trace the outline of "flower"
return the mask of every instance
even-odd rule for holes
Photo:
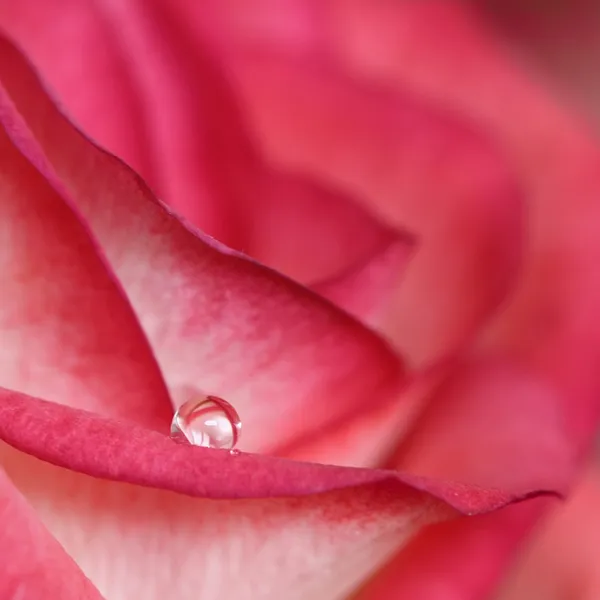
[[[565,492],[592,440],[599,414],[598,344],[598,148],[582,123],[559,107],[500,51],[476,15],[455,4],[332,1],[166,3],[158,1],[44,3],[40,4],[0,2],[0,22],[7,34],[0,52],[3,223],[0,382],[4,387],[0,409],[4,553],[11,556],[0,589],[7,597],[109,598],[338,598],[354,592],[361,598],[485,598],[531,525]],[[166,437],[173,404],[180,405],[190,389],[223,395],[242,415],[244,430],[241,455],[175,444]],[[26,54],[57,101],[85,136],[59,112],[17,47]],[[134,167],[167,204],[161,203],[124,163],[90,143],[90,137]],[[187,216],[187,225],[168,206]]]

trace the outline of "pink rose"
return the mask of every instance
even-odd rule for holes
[[[591,444],[600,414],[600,324],[599,149],[583,124],[561,107],[506,55],[480,17],[460,4],[341,0],[67,1],[0,1],[1,45],[2,199],[0,412],[3,576],[0,597],[80,599],[171,598],[300,599],[487,598],[529,529],[566,492]],[[243,417],[242,454],[177,444],[167,438],[173,408],[200,390],[226,397]],[[166,204],[157,200],[131,169],[90,142],[90,138],[132,166]],[[49,97],[24,56],[35,66]],[[83,133],[58,111],[50,96]],[[167,204],[192,223],[184,224]]]

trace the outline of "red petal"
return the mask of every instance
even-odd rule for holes
[[[564,423],[564,413],[561,407],[562,400],[551,385],[544,381],[539,373],[530,373],[510,359],[489,356],[461,360],[451,364],[448,375],[429,397],[429,402],[389,465],[410,472],[506,489],[526,482],[541,486],[564,487],[569,484],[573,473],[573,447]]]
[[[253,198],[242,197],[238,211],[244,216],[244,250],[254,258],[275,269],[307,285],[312,285],[321,280],[344,277],[347,271],[355,270],[401,237],[397,232],[384,226],[370,215],[356,202],[345,195],[316,185],[306,178],[279,175],[271,170],[256,182],[248,180],[245,194]],[[372,293],[383,302],[390,299],[383,288]],[[354,303],[352,299],[338,293],[336,299],[349,304]]]
[[[48,532],[41,523],[33,510],[13,487],[3,470],[0,468],[0,554],[2,558],[0,569],[0,597],[7,599],[45,600],[49,599],[72,600],[102,600],[101,595],[94,587],[60,545]]]
[[[63,200],[12,144],[4,131],[0,131],[0,158],[2,165],[0,184],[0,215],[2,247],[0,251],[0,332],[3,358],[0,362],[0,384],[18,390],[113,416],[130,418],[153,428],[166,428],[170,418],[169,400],[166,389],[146,339],[129,304],[108,270],[85,228]],[[7,113],[12,109],[3,97],[0,118],[14,135],[19,124]]]
[[[224,589],[237,598],[255,598],[260,585],[268,585],[272,597],[300,598],[314,597],[315,590],[325,590],[324,597],[337,597],[331,590],[346,592],[392,551],[406,543],[424,524],[454,516],[457,511],[471,514],[498,508],[523,496],[412,477],[391,471],[360,470],[298,463],[261,456],[237,455],[179,444],[132,423],[112,421],[93,414],[3,391],[0,406],[0,437],[14,447],[48,462],[43,462],[2,445],[0,456],[11,477],[36,506],[43,520],[106,595],[114,600],[127,597],[163,598],[168,592],[184,599],[203,591],[203,598],[222,597]],[[217,498],[259,498],[263,499],[213,502],[181,495]],[[519,490],[527,497],[532,490]],[[282,561],[281,548],[288,548]],[[126,563],[126,571],[116,568]]]
[[[367,261],[353,267],[347,271],[332,278],[313,284],[312,289],[322,296],[328,299],[374,329],[380,329],[384,335],[391,305],[393,301],[393,295],[397,290],[409,260],[413,252],[413,244],[411,239],[405,237],[396,239],[379,252],[375,254]]]
[[[337,421],[381,406],[393,399],[398,389],[400,361],[381,340],[335,308],[292,282],[187,229],[154,200],[133,173],[116,160],[93,147],[60,116],[41,91],[22,59],[5,43],[0,66],[2,80],[27,123],[27,127],[5,107],[4,119],[15,142],[56,187],[66,186],[103,247],[123,285],[152,344],[176,404],[188,395],[190,387],[221,395],[232,402],[244,420],[244,449],[269,449],[310,432],[335,425]]]
[[[271,497],[311,494],[369,484],[379,484],[390,492],[401,492],[408,486],[439,498],[458,511],[468,514],[486,512],[536,493],[535,489],[524,487],[504,492],[498,489],[483,489],[384,470],[360,469],[303,463],[260,455],[245,454],[231,455],[226,451],[213,450],[176,443],[164,435],[141,427],[132,422],[109,420],[94,414],[0,389],[0,438],[16,448],[50,463],[94,476],[167,489],[190,495],[213,498],[238,498]]]
[[[529,198],[530,238],[519,286],[485,338],[485,346],[514,359],[535,373],[542,373],[549,385],[556,387],[570,444],[579,452],[588,445],[595,431],[600,413],[600,378],[599,373],[600,321],[597,308],[600,303],[600,236],[599,173],[600,155],[596,139],[587,132],[586,126],[551,102],[534,84],[518,74],[462,4],[426,3],[389,3],[372,5],[367,2],[336,2],[339,59],[350,69],[371,81],[376,78],[403,90],[408,86],[429,98],[476,118],[484,130],[494,137],[515,164]],[[426,43],[432,37],[448,40],[442,47]]]
[[[393,237],[390,231],[344,195],[305,178],[281,173],[259,157],[248,135],[226,73],[202,45],[201,40],[189,37],[181,23],[174,24],[172,12],[163,13],[149,1],[136,8],[136,3],[76,3],[67,9],[50,1],[41,6],[25,3],[0,7],[6,27],[20,42],[55,90],[61,102],[86,133],[134,167],[165,200],[196,225],[223,242],[304,283],[334,276],[365,260]],[[69,31],[67,45],[64,36],[54,39],[56,31]]]
[[[390,333],[408,357],[419,364],[433,360],[462,346],[494,311],[513,288],[522,249],[522,200],[500,154],[473,127],[402,92],[392,93],[384,87],[360,83],[321,63],[285,55],[278,47],[260,53],[244,47],[226,63],[234,73],[257,135],[272,159],[309,173],[355,193],[368,210],[399,228],[404,227],[419,240],[419,249],[407,267],[390,322]]]
[[[535,534],[533,542],[519,560],[513,572],[502,587],[503,593],[498,595],[498,600],[519,600],[529,598],[544,598],[544,600],[592,600],[600,596],[600,575],[597,568],[598,554],[600,546],[600,476],[595,458],[578,484],[568,502],[558,507],[545,521],[539,531]]]
[[[551,499],[541,498],[529,502],[507,507],[494,513],[455,520],[430,527],[422,531],[407,547],[402,549],[356,596],[356,600],[395,600],[399,598],[417,598],[421,600],[438,600],[452,598],[463,600],[479,600],[490,597],[494,590],[494,583],[503,573],[503,567],[514,555],[523,539],[543,513],[555,505]],[[522,598],[538,598],[534,595]]]

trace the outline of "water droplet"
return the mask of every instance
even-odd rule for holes
[[[202,447],[232,450],[238,441],[241,431],[241,422],[239,416],[233,406],[224,400],[215,396],[197,396],[181,405],[174,415],[171,426],[171,438],[176,441],[183,442]]]
[[[228,452],[233,456],[236,456],[240,455],[240,450],[238,449],[232,449]]]

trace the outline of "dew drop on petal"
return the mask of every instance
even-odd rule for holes
[[[182,404],[176,412],[171,423],[171,438],[176,441],[209,448],[232,450],[238,442],[241,431],[241,422],[238,414],[231,404],[220,398],[211,395],[195,397]]]

